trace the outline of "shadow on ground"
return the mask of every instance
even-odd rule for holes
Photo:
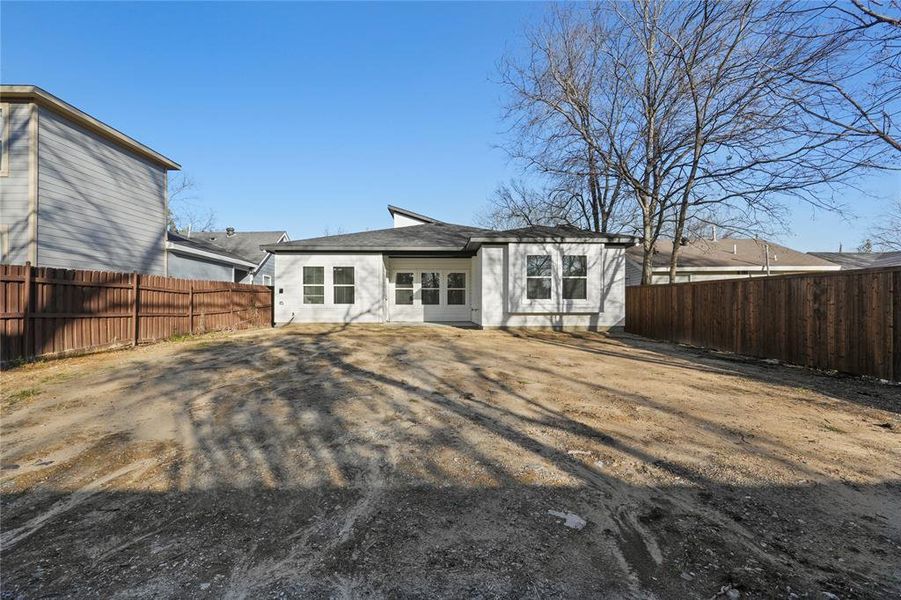
[[[286,595],[317,597],[711,597],[732,587],[748,598],[820,593],[877,598],[901,591],[896,564],[901,486],[895,445],[897,426],[891,389],[866,382],[840,382],[838,391],[811,372],[720,359],[636,339],[579,334],[320,327],[247,334],[74,364],[60,383],[48,375],[39,399],[4,411],[4,476],[2,486],[3,597],[56,595],[252,597]],[[775,404],[796,412],[798,436],[747,419]],[[588,521],[583,529],[570,529],[548,511],[572,512]],[[863,468],[880,451],[885,464]],[[828,411],[830,430],[813,420]]]

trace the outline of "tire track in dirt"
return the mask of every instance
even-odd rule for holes
[[[34,517],[19,527],[3,532],[0,536],[0,545],[7,552],[20,542],[38,531],[55,518],[75,508],[104,490],[107,485],[126,475],[140,475],[157,464],[155,460],[143,459],[117,470],[91,482],[70,494],[67,498],[56,502],[44,512]]]
[[[351,488],[363,491],[361,497],[340,516],[340,524],[335,532],[335,522],[339,518],[321,519],[309,526],[301,528],[286,537],[292,540],[291,549],[284,558],[263,560],[253,565],[253,558],[257,548],[250,549],[245,559],[236,564],[229,575],[228,590],[224,596],[225,600],[242,600],[258,596],[257,591],[268,585],[289,579],[297,581],[307,577],[340,546],[352,539],[357,524],[373,513],[388,487],[387,480],[396,463],[395,455],[368,461],[367,469],[356,474]],[[334,583],[341,597],[357,597],[352,588],[353,580],[338,579]],[[327,541],[311,551],[309,541],[318,536],[327,537]]]

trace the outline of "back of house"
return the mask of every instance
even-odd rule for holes
[[[631,236],[607,235],[566,227],[535,227],[496,231],[448,223],[389,205],[394,224],[392,228],[284,242],[262,247],[275,255],[276,297],[275,320],[279,323],[317,322],[340,323],[367,322],[447,322],[472,324],[484,327],[540,327],[606,329],[624,325],[625,248],[635,242]]]

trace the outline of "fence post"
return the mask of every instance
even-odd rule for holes
[[[189,335],[193,335],[194,327],[194,284],[193,279],[190,283],[189,292]]]
[[[275,327],[275,289],[274,285],[269,287],[270,311],[270,327]]]
[[[29,260],[25,265],[23,297],[23,332],[24,352],[25,358],[32,358],[34,354],[34,339],[31,315],[32,289],[32,266]]]
[[[139,314],[138,310],[139,298],[139,276],[137,272],[133,272],[132,275],[132,346],[137,346],[139,339]]]

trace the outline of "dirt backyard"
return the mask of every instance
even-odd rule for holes
[[[883,598],[901,595],[901,387],[693,350],[622,335],[480,331],[432,327],[322,326],[212,336],[124,351],[20,367],[0,375],[2,386],[2,598],[73,597],[331,597],[809,598]]]

